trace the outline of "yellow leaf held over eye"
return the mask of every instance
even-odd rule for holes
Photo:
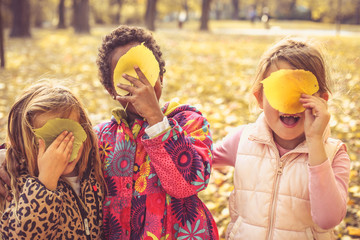
[[[305,109],[299,101],[302,93],[306,94],[311,95],[315,93],[319,90],[319,86],[318,82],[316,78],[311,72],[299,69],[295,70],[287,69],[281,69],[281,70],[274,72],[268,77],[262,81],[265,95],[270,105],[275,109],[283,113],[292,114],[303,112]]]
[[[72,132],[74,137],[73,148],[69,161],[72,162],[77,156],[79,151],[82,144],[86,139],[87,135],[85,131],[79,123],[75,121],[70,119],[55,118],[48,121],[40,128],[34,130],[35,135],[40,138],[42,138],[45,142],[46,148],[48,148],[55,139],[64,131]]]
[[[115,68],[113,76],[114,85],[116,88],[119,95],[123,96],[128,94],[128,92],[124,90],[117,87],[119,83],[130,85],[130,83],[125,79],[121,75],[125,73],[133,77],[138,78],[133,66],[137,65],[144,74],[152,86],[154,86],[158,78],[160,70],[158,62],[150,49],[148,49],[143,43],[134,47],[133,47],[125,54],[119,59]]]

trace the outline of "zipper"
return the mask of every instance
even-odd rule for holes
[[[99,217],[101,215],[100,212],[99,201],[98,197],[99,199],[98,193],[99,189],[97,189],[96,183],[92,184],[91,185],[91,186],[93,189],[95,201],[96,209],[98,214],[96,215],[98,216],[95,220],[95,224],[98,225],[100,220]]]
[[[258,142],[262,144],[267,145],[272,149],[274,153],[278,153],[276,157],[277,164],[275,180],[274,182],[273,193],[271,201],[271,206],[269,220],[269,225],[267,233],[267,240],[271,240],[273,236],[273,229],[275,214],[276,205],[276,201],[278,193],[278,189],[280,180],[280,176],[282,175],[283,167],[283,161],[280,160],[280,156],[278,152],[278,150],[275,145],[271,144],[271,142],[269,141],[265,141],[261,139],[258,139],[254,137],[250,137],[249,140],[254,140],[252,141]]]
[[[86,239],[91,240],[89,225],[89,221],[87,217],[88,216],[88,212],[86,211],[86,207],[82,200],[79,197],[76,193],[74,189],[65,181],[64,182],[68,187],[75,197],[76,202],[80,212],[80,214],[82,218],[84,226],[84,230],[86,237]]]
[[[278,154],[276,159],[277,161],[277,166],[275,179],[273,191],[273,195],[271,201],[271,208],[269,222],[269,227],[267,233],[267,240],[272,240],[273,236],[273,231],[275,214],[276,210],[276,202],[278,195],[278,191],[280,179],[283,172],[283,170],[285,163],[285,157],[290,154],[295,153],[296,153],[300,154],[305,152],[302,147],[299,149],[290,151],[283,155],[281,158],[279,154]],[[272,144],[271,141],[269,141],[257,138],[253,136],[249,136],[249,140],[263,144],[268,146],[273,149],[273,152],[278,153],[278,151],[277,147]]]
[[[276,206],[276,202],[278,194],[278,190],[281,174],[282,176],[283,168],[283,161],[279,160],[276,172],[275,185],[273,191],[274,194],[273,194],[271,207],[269,228],[268,235],[268,240],[271,240],[273,236],[273,229],[275,214]]]
[[[90,235],[89,225],[88,220],[88,218],[85,218],[84,221],[85,234],[88,236]]]

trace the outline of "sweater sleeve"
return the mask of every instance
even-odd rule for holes
[[[57,235],[60,217],[62,201],[58,192],[54,192],[49,190],[36,178],[29,177],[26,181],[22,190],[20,193],[18,202],[16,207],[14,198],[11,203],[6,207],[4,212],[1,217],[0,222],[1,233],[5,239],[34,239],[35,237],[41,239],[56,239]]]
[[[175,116],[169,119],[171,128],[158,136],[150,139],[143,138],[142,142],[149,156],[159,178],[162,186],[169,195],[176,198],[184,198],[193,195],[206,188],[210,178],[212,158],[212,140],[208,122],[202,115],[196,112],[187,111],[179,113]]]
[[[237,128],[233,132],[233,133],[228,134],[221,142],[216,144],[214,150],[214,156],[213,163],[214,167],[229,166],[235,167],[235,164],[237,151],[239,142],[245,125],[242,125]]]
[[[346,151],[345,145],[343,145],[335,156],[332,165],[328,159],[322,164],[315,166],[309,166],[309,187],[311,211],[313,221],[323,229],[327,229],[332,228],[339,224],[345,216],[346,212],[347,199],[350,168],[350,159]]]

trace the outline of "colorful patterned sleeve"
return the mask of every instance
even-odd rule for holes
[[[149,139],[143,138],[143,144],[160,179],[161,184],[169,195],[176,198],[184,198],[193,195],[207,187],[211,171],[212,155],[212,141],[209,124],[205,118],[199,112],[188,106],[183,106],[182,110],[168,116],[169,122],[172,128],[155,138]]]
[[[0,220],[1,230],[2,237],[8,239],[31,239],[35,238],[46,239],[51,239],[55,238],[58,231],[57,228],[59,225],[62,201],[59,195],[59,193],[48,190],[44,185],[35,178],[28,178],[19,197],[18,205],[16,208],[14,199],[5,210]]]
[[[103,163],[112,148],[111,144],[110,146],[110,141],[105,141],[107,140],[106,136],[111,137],[112,135],[113,134],[106,130],[108,129],[111,122],[107,122],[103,123],[96,125],[93,129],[96,135],[98,140],[98,144],[100,153],[100,158]]]

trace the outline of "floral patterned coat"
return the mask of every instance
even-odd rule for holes
[[[94,128],[98,135],[101,157],[105,165],[104,175],[108,188],[108,194],[105,198],[103,210],[104,216],[104,231],[106,239],[207,239],[218,239],[218,231],[214,220],[210,212],[197,196],[198,192],[206,188],[209,181],[212,158],[212,140],[209,129],[209,124],[199,111],[189,105],[180,105],[174,102],[165,104],[163,111],[168,118],[171,128],[151,140],[145,132],[148,122],[138,118],[131,127],[125,120],[123,110],[118,109],[113,111],[113,117],[110,122],[102,123]]]

